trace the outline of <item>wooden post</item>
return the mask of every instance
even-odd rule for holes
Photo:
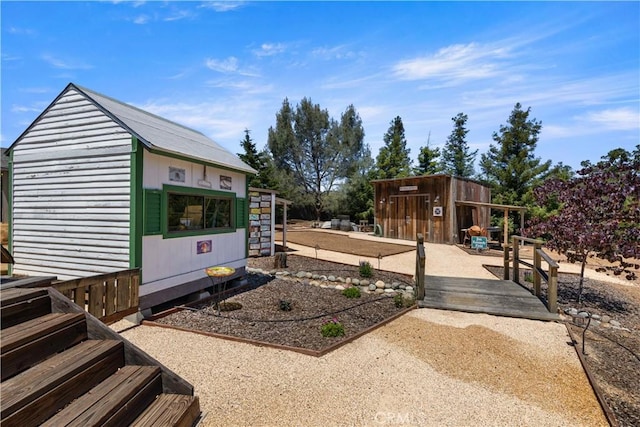
[[[520,284],[519,267],[519,243],[517,237],[518,236],[513,236],[512,240],[513,244],[513,281],[516,283]]]
[[[541,257],[538,250],[541,248],[541,244],[537,242],[534,245],[534,259],[533,276],[533,280],[534,294],[539,298],[541,294],[541,273],[540,275],[541,267]]]
[[[503,279],[505,280],[509,280],[510,274],[510,261],[509,246],[507,245],[503,245],[504,251],[503,262],[504,260],[504,270]]]
[[[548,306],[549,312],[553,313],[557,313],[557,285],[558,267],[549,265],[548,291],[548,296],[547,294],[548,302]]]
[[[283,249],[286,253],[287,249],[287,204],[285,201],[284,205],[283,216]]]
[[[508,246],[509,241],[508,236],[508,218],[509,218],[508,214],[509,210],[505,207],[504,213],[503,222],[504,244]]]
[[[425,268],[426,256],[424,248],[424,237],[420,232],[417,235],[416,260],[416,270],[415,274],[416,294],[416,300],[423,300],[425,297]]]

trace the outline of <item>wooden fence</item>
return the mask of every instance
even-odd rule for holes
[[[542,248],[543,241],[515,235],[512,236],[513,262],[513,281],[520,284],[520,276],[519,272],[520,264],[527,266],[532,269],[534,294],[539,298],[541,295],[541,281],[544,279],[548,284],[547,297],[547,307],[550,313],[557,313],[557,302],[558,264],[547,255]],[[533,263],[527,262],[520,257],[520,244],[530,243],[533,244]],[[509,266],[510,268],[509,246],[504,246],[504,279],[509,281]],[[542,268],[542,261],[546,262],[548,266],[548,272]]]
[[[139,299],[140,269],[132,269],[106,274],[93,276],[50,284],[51,286],[91,314],[107,324],[115,322],[138,311]]]

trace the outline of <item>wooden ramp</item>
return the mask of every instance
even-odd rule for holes
[[[558,314],[549,312],[543,302],[525,288],[509,280],[476,279],[438,276],[425,276],[425,299],[417,302],[420,308],[433,308],[478,313],[483,313],[502,316],[551,321],[559,320]]]

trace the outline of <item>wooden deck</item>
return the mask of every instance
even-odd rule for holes
[[[418,301],[418,306],[424,308],[431,308],[487,314],[547,321],[554,321],[560,319],[556,313],[550,313],[542,301],[525,288],[509,280],[476,279],[435,276],[425,276],[425,300]]]

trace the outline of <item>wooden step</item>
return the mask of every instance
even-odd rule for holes
[[[73,400],[82,395],[115,372],[124,365],[124,347],[122,341],[108,340],[101,341],[88,340],[52,357],[29,369],[3,382],[0,386],[1,399],[0,404],[0,423],[4,427],[16,426],[25,427],[38,425]]]
[[[161,394],[131,425],[131,427],[192,427],[200,415],[199,400],[197,396],[174,394]]]
[[[70,404],[44,423],[41,427],[58,427],[121,426],[130,424],[141,412],[155,400],[156,396],[162,393],[162,382],[160,374],[160,368],[155,366],[125,366]]]
[[[82,313],[71,314],[51,313],[2,330],[2,339],[0,343],[0,353],[1,377],[2,381],[67,348],[87,339],[87,329],[85,317]]]
[[[3,330],[7,328],[47,314],[51,312],[51,301],[46,289],[31,289],[11,288],[0,291],[0,325]]]

